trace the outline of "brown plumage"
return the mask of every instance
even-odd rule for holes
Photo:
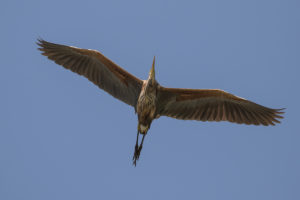
[[[159,85],[155,79],[155,57],[147,80],[141,80],[132,75],[114,63],[99,52],[95,50],[84,49],[47,42],[43,40],[37,40],[43,55],[70,70],[86,77],[100,88],[104,90],[116,98],[134,107],[138,117],[138,125],[136,145],[133,160],[135,165],[139,157],[145,136],[149,129],[153,120],[162,116],[166,116],[178,119],[187,120],[212,121],[226,121],[244,124],[265,125],[263,126],[274,125],[281,122],[277,119],[284,118],[280,115],[283,114],[282,109],[274,109],[268,108],[218,89],[188,89],[166,88]],[[140,133],[143,137],[140,146],[138,141]]]

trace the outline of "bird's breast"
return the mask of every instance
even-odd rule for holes
[[[138,100],[137,107],[137,112],[139,120],[142,124],[146,124],[151,123],[155,116],[156,108],[155,95],[147,94],[141,94]]]

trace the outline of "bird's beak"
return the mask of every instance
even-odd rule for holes
[[[154,55],[152,67],[149,74],[149,79],[154,80],[155,80],[155,57]]]

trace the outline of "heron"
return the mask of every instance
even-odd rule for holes
[[[133,160],[133,165],[135,165],[139,159],[143,145],[145,136],[149,130],[154,119],[158,119],[161,115],[182,120],[213,121],[226,121],[240,124],[253,125],[262,125],[266,126],[280,123],[279,119],[282,119],[283,109],[274,109],[263,106],[243,98],[234,95],[219,89],[192,89],[170,88],[164,87],[159,84],[155,77],[155,56],[154,56],[151,69],[147,80],[142,80],[129,73],[98,51],[89,49],[85,49],[48,42],[42,39],[38,39],[37,43],[42,54],[59,65],[76,73],[83,76],[114,97],[133,107],[138,118],[136,142],[134,149]],[[139,143],[139,135],[143,136]]]

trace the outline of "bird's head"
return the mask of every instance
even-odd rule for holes
[[[151,82],[153,85],[155,81],[155,57],[154,55],[152,67],[149,73],[148,82]]]
[[[151,93],[155,92],[156,88],[158,84],[155,79],[155,57],[154,55],[152,67],[149,73],[149,78],[148,76],[147,84],[145,90],[146,88],[146,91]]]

